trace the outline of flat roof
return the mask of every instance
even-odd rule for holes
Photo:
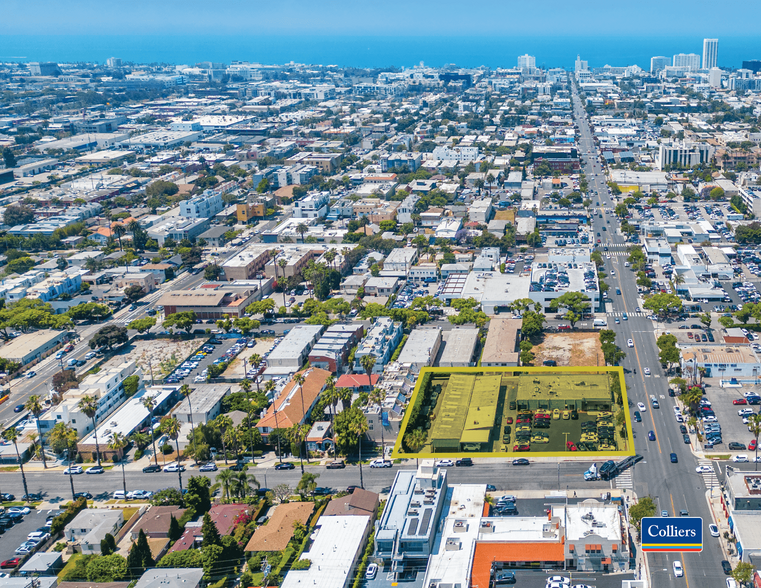
[[[0,357],[6,358],[12,360],[24,358],[41,347],[56,339],[65,335],[65,331],[56,331],[47,329],[21,335],[12,340],[0,349]]]
[[[694,360],[701,364],[709,363],[714,364],[757,364],[761,362],[749,346],[715,345],[708,345],[702,344],[700,345],[682,349],[682,357],[684,361]]]
[[[435,346],[441,335],[442,329],[438,327],[426,327],[424,328],[415,328],[409,335],[407,341],[398,358],[398,362],[402,364],[414,364],[429,363]]]
[[[516,350],[517,346],[518,333],[521,329],[522,323],[521,319],[505,318],[492,318],[489,324],[489,328],[481,359],[481,365],[504,364],[517,364],[519,354]]]
[[[439,360],[439,366],[444,367],[469,363],[472,359],[478,339],[479,328],[457,327],[442,333],[444,348]]]
[[[589,499],[573,505],[568,505],[567,510],[565,504],[552,505],[552,515],[566,522],[566,536],[568,542],[583,542],[591,535],[595,535],[610,541],[620,543],[622,538],[621,533],[622,523],[617,504],[605,504],[593,499]]]
[[[275,360],[289,360],[300,356],[306,348],[311,346],[316,339],[322,332],[325,327],[321,325],[298,325],[292,329],[274,349],[270,353],[268,360],[268,365],[275,367]]]
[[[227,292],[223,290],[215,289],[216,290],[204,289],[200,290],[170,291],[163,295],[160,300],[160,304],[166,306],[205,306],[216,307],[220,304]]]
[[[226,384],[197,384],[191,386],[192,392],[188,398],[184,398],[174,412],[182,414],[189,414],[191,404],[193,414],[202,413],[206,413],[212,410],[221,400],[225,396],[231,392],[231,386]]]

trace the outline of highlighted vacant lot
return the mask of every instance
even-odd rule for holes
[[[421,372],[394,449],[394,457],[448,457],[457,456],[566,455],[573,452],[593,453],[599,455],[632,455],[634,447],[629,417],[622,369],[617,367],[579,367],[553,368],[512,367],[508,368],[426,368]]]
[[[564,333],[545,333],[542,342],[531,350],[535,355],[534,364],[540,366],[546,361],[553,360],[560,366],[591,366],[604,365],[604,359],[599,340],[599,332],[566,332]]]

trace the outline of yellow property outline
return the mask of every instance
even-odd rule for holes
[[[524,367],[478,366],[476,367],[442,368],[423,367],[417,377],[417,381],[409,402],[391,455],[392,459],[427,459],[473,457],[524,458],[539,457],[569,457],[600,458],[608,456],[635,456],[633,432],[623,368],[619,366],[557,367],[540,367],[528,366]],[[622,408],[624,412],[629,450],[611,451],[543,452],[539,451],[521,452],[480,452],[430,453],[400,453],[401,444],[407,428],[411,410],[420,391],[422,381],[426,373],[436,374],[475,373],[481,374],[498,373],[551,373],[557,375],[574,372],[599,374],[614,372],[618,374],[622,392]]]

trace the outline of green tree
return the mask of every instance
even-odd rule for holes
[[[101,556],[107,556],[113,554],[116,550],[116,544],[115,539],[112,534],[106,532],[106,534],[100,543],[101,549]]]
[[[752,564],[744,562],[739,562],[732,572],[732,577],[742,586],[747,586],[750,584],[756,569]]]
[[[129,573],[126,559],[120,555],[116,554],[105,556],[95,557],[88,560],[86,570],[87,580],[91,582],[113,582],[120,581],[128,577]]]
[[[96,450],[97,465],[101,466],[99,446],[97,430],[97,423],[95,418],[98,408],[98,399],[90,395],[85,395],[80,400],[78,404],[79,409],[89,418],[92,420]]]
[[[554,312],[561,308],[565,308],[567,312],[563,315],[563,319],[571,323],[572,329],[577,322],[583,318],[583,314],[589,311],[590,307],[589,297],[582,293],[578,292],[566,292],[559,297],[554,299],[550,303],[550,309]]]
[[[682,302],[680,298],[674,294],[662,293],[658,293],[648,298],[643,305],[645,309],[649,310],[662,319],[674,314],[679,314],[682,310]]]
[[[76,430],[72,427],[62,422],[56,422],[48,437],[48,443],[50,448],[57,454],[66,451],[68,464],[73,463],[73,458],[77,450],[78,435]],[[76,500],[73,480],[75,476],[68,475],[72,497],[72,500]]]
[[[197,319],[196,313],[193,311],[187,311],[183,312],[177,312],[170,315],[164,319],[163,324],[164,328],[172,328],[172,327],[189,332],[193,329],[194,324]]]
[[[14,227],[18,225],[30,224],[34,222],[35,218],[33,209],[25,205],[18,205],[14,204],[6,207],[4,213],[4,224],[10,227]]]
[[[40,426],[39,418],[44,411],[42,401],[40,396],[35,394],[29,397],[24,406],[35,418],[39,442],[40,444],[40,453],[42,460],[44,469],[47,469],[46,458],[44,448],[44,438]]]
[[[532,337],[541,333],[544,327],[543,325],[547,321],[545,315],[539,312],[528,310],[522,314],[522,326],[521,330],[523,335],[527,337]]]
[[[157,322],[155,317],[143,317],[143,318],[132,320],[127,326],[128,329],[135,330],[142,334],[149,331]]]
[[[133,578],[141,576],[144,570],[155,565],[147,539],[143,529],[140,529],[137,541],[132,543],[127,560],[127,564]],[[173,527],[170,522],[170,534]],[[177,522],[172,516],[172,518],[176,524]]]
[[[167,553],[158,563],[156,567],[163,568],[199,568],[203,567],[203,556],[200,550],[191,549]]]
[[[296,489],[299,493],[303,499],[307,495],[314,491],[317,486],[317,482],[316,481],[320,474],[316,474],[307,472],[303,474],[298,484]]]
[[[137,285],[131,285],[124,289],[124,294],[126,298],[132,302],[135,302],[139,300],[144,297],[146,293],[143,288]]]
[[[755,451],[754,463],[756,472],[758,469],[758,439],[761,434],[761,415],[757,414],[754,414],[749,416],[748,430],[754,436],[756,446]]]
[[[123,490],[126,496],[127,493],[125,468],[125,460],[126,456],[122,453],[128,444],[128,439],[122,434],[118,432],[113,432],[111,438],[108,443],[108,447],[120,455],[120,460],[123,479]]]
[[[90,348],[94,349],[102,347],[106,347],[109,349],[126,344],[129,339],[126,327],[115,325],[106,325],[94,334],[89,343]]]
[[[699,318],[701,322],[705,327],[710,329],[711,324],[712,320],[711,313],[706,311],[699,316]]]
[[[221,536],[215,524],[208,513],[203,514],[202,531],[202,549],[211,545],[221,545]]]
[[[7,146],[2,149],[2,155],[6,169],[8,169],[16,167],[17,161],[15,155],[11,149]]]
[[[22,460],[19,451],[17,442],[19,434],[17,429],[14,427],[7,427],[2,433],[3,439],[13,443],[17,456],[17,463],[19,464],[25,495],[29,494],[27,483]]]
[[[171,542],[177,541],[182,535],[183,529],[180,525],[177,519],[171,514],[170,520],[170,524],[168,533],[168,537]]]
[[[72,320],[93,321],[101,321],[107,318],[113,314],[112,310],[107,305],[92,302],[88,303],[80,304],[68,310],[67,314]]]
[[[629,508],[629,515],[630,521],[639,531],[642,518],[651,517],[656,513],[656,504],[650,496],[645,496]]]
[[[161,431],[171,439],[175,441],[177,457],[178,472],[179,488],[182,493],[182,478],[181,455],[179,447],[179,442],[180,424],[176,417],[164,416],[161,421]]]
[[[215,263],[207,266],[204,271],[204,278],[208,281],[216,281],[220,276],[223,272],[222,268]]]
[[[207,513],[211,508],[211,480],[206,476],[191,476],[188,481],[187,488],[187,492],[185,496],[185,501],[188,507],[193,509],[196,516],[200,516]]]

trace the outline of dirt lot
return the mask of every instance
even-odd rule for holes
[[[547,333],[542,344],[534,347],[533,351],[536,357],[532,365],[541,366],[545,360],[555,360],[558,366],[605,366],[597,333]]]
[[[151,367],[155,378],[158,379],[162,376],[168,374],[175,366],[180,364],[194,351],[201,345],[202,339],[175,341],[168,339],[160,339],[158,340],[139,340],[128,346],[104,363],[102,369],[118,366],[126,360],[134,359],[142,370],[146,379],[150,379]]]

